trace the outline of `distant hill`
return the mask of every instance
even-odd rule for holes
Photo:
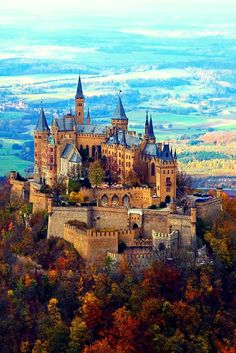
[[[222,145],[229,144],[236,142],[236,131],[230,132],[223,131],[219,132],[215,131],[213,132],[209,132],[201,136],[201,140],[208,144]]]

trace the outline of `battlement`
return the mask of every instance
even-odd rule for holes
[[[166,239],[168,240],[171,239],[178,237],[178,232],[176,231],[174,231],[170,233],[165,233],[157,232],[153,230],[152,235],[153,238]]]

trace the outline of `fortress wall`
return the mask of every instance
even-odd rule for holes
[[[163,233],[167,233],[169,232],[168,225],[168,219],[169,211],[148,210],[144,210],[143,215],[143,225],[144,235],[147,239],[152,237],[152,230]]]
[[[195,203],[197,212],[197,218],[199,218],[206,222],[210,222],[215,219],[215,215],[219,214],[222,210],[222,202],[220,198],[215,198],[211,200],[209,200],[206,202],[197,202]]]
[[[53,207],[53,211],[51,215],[49,215],[48,228],[48,237],[54,236],[63,238],[64,228],[64,224],[69,221],[71,220],[75,220],[79,221],[84,222],[90,227],[91,226],[90,221],[90,209],[88,208],[74,207]]]
[[[196,234],[193,230],[191,219],[191,216],[173,214],[169,214],[169,230],[172,229],[172,231],[177,230],[179,231],[180,237],[180,246],[190,246],[195,239]]]
[[[113,230],[120,229],[124,229],[128,228],[128,213],[127,209],[123,208],[100,207],[99,207],[92,207],[91,210],[91,226],[92,228],[101,229]]]
[[[101,232],[103,233],[94,233],[94,235],[88,237],[87,252],[87,259],[90,263],[95,264],[99,265],[98,266],[103,264],[108,250],[114,252],[112,251],[117,252],[118,250],[118,232],[113,232],[107,233]],[[81,249],[81,245],[80,243],[80,247]],[[78,248],[78,252],[80,252]]]
[[[87,260],[88,258],[88,246],[87,235],[86,231],[81,230],[73,226],[66,224],[64,227],[64,239],[74,245],[75,248],[78,252],[82,258],[82,259]]]

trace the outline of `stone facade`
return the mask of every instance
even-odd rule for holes
[[[120,95],[118,98],[118,103],[110,123],[106,126],[102,125],[92,125],[89,110],[86,120],[84,116],[85,99],[82,88],[80,76],[75,97],[75,113],[69,112],[64,116],[60,118],[54,118],[51,127],[49,128],[43,108],[41,110],[34,134],[35,159],[34,174],[34,179],[39,183],[53,185],[60,176],[71,177],[71,168],[75,170],[81,168],[83,163],[94,160],[101,160],[116,166],[119,184],[125,185],[128,181],[131,175],[135,175],[143,183],[153,189],[150,196],[144,189],[139,191],[141,195],[139,197],[137,192],[132,194],[132,198],[137,200],[132,204],[142,207],[162,202],[170,203],[176,196],[176,185],[177,163],[176,153],[173,152],[168,144],[156,143],[151,115],[146,114],[145,133],[144,137],[140,134],[136,136],[136,131],[128,131],[128,121]],[[123,198],[126,203],[130,201],[124,191],[122,197],[119,196],[119,206],[121,206]],[[156,194],[156,200],[149,199]]]

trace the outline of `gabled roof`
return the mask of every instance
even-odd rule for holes
[[[99,134],[106,135],[106,126],[104,125],[77,125],[77,132],[83,134]]]
[[[68,143],[62,153],[61,158],[62,158],[66,159],[72,150],[73,150],[74,146],[75,145],[69,144]]]
[[[75,126],[75,122],[74,117],[68,118],[70,117],[65,117],[67,118],[58,118],[54,119],[54,123],[56,127],[57,127],[59,131],[70,131],[74,130]]]
[[[35,131],[50,131],[49,127],[48,126],[45,114],[43,108],[41,108],[40,113],[37,124],[35,128]]]
[[[79,75],[79,77],[77,87],[76,95],[75,98],[78,99],[83,99],[84,97],[83,93],[81,79]]]
[[[118,103],[112,119],[117,120],[128,120],[128,119],[125,112],[120,96],[119,95],[118,102]]]
[[[69,162],[74,163],[82,163],[82,159],[81,156],[78,151],[75,151],[71,157],[69,161]]]

